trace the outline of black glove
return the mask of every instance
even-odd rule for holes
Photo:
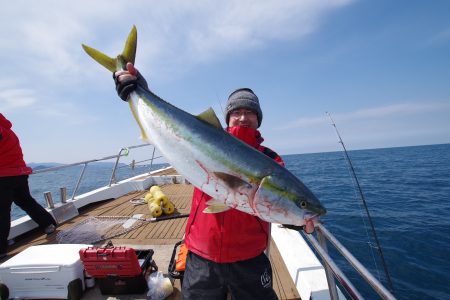
[[[135,90],[136,86],[138,85],[147,90],[148,90],[148,85],[144,77],[138,72],[136,78],[128,78],[119,82],[118,77],[115,76],[115,73],[113,73],[113,77],[115,82],[116,88],[117,93],[122,100],[127,101],[130,93]]]
[[[304,230],[304,228],[305,226],[290,225],[288,224],[282,224],[282,227],[285,228],[297,231]]]

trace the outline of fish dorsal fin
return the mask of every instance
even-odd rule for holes
[[[203,211],[203,213],[218,213],[226,211],[230,209],[230,207],[226,206],[224,203],[214,199],[212,199],[206,202],[207,206]]]
[[[251,188],[251,184],[244,180],[236,176],[227,173],[219,172],[213,172],[214,175],[222,181],[228,186],[232,189],[235,190],[241,187]]]
[[[213,109],[211,107],[207,109],[207,110],[200,114],[196,116],[196,118],[214,126],[215,127],[222,129],[222,126],[220,122]]]

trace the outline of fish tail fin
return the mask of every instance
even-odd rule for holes
[[[113,73],[117,71],[125,68],[127,62],[130,62],[134,64],[135,60],[137,43],[137,33],[136,26],[133,26],[129,34],[125,44],[124,51],[115,58],[110,57],[103,53],[99,51],[84,44],[82,46],[86,53],[93,58],[93,59]]]

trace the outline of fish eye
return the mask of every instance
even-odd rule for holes
[[[306,201],[301,201],[300,203],[300,207],[304,209],[305,207],[306,209],[307,205]]]

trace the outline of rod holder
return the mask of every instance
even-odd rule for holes
[[[60,197],[61,203],[66,203],[67,197],[67,191],[66,187],[61,187],[60,190]]]
[[[48,192],[44,192],[44,197],[46,201],[47,205],[47,206],[49,209],[53,209],[54,207],[54,203],[52,197],[52,195],[50,191],[46,191]]]

